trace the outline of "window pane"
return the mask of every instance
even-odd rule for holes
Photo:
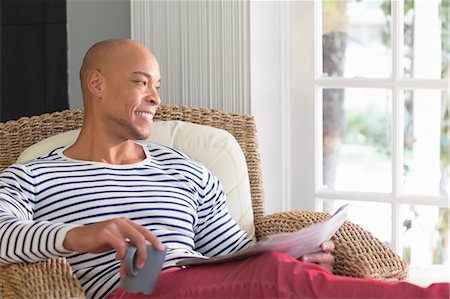
[[[404,124],[404,189],[406,193],[434,195],[448,195],[449,191],[450,151],[449,147],[450,123],[450,105],[447,91],[446,93],[439,90],[410,90],[405,91]]]
[[[360,1],[356,0],[342,1],[334,0],[336,1],[324,1],[322,6],[323,34],[322,38],[323,44],[323,75],[331,77],[355,77],[386,78],[391,76],[392,70],[391,37],[391,12],[390,1]]]
[[[323,89],[323,183],[328,189],[354,191],[364,191],[391,192],[391,155],[390,151],[391,145],[390,139],[391,133],[391,101],[392,94],[390,90],[382,89],[356,88],[348,88],[344,89]]]
[[[413,77],[418,78],[432,78],[436,79],[448,77],[449,57],[450,53],[449,16],[449,1],[431,0],[425,1],[405,1],[404,14],[404,68],[405,76],[409,78]]]
[[[449,232],[449,209],[432,206],[406,205],[401,205],[401,221],[402,225],[401,232],[401,246],[403,253],[403,259],[411,265],[447,264],[448,260],[449,244],[448,240]]]
[[[341,206],[350,203],[347,220],[359,225],[366,229],[387,246],[391,246],[392,228],[392,213],[391,204],[370,202],[358,202],[339,200],[322,200],[322,211],[332,214]],[[370,214],[366,212],[370,210]]]

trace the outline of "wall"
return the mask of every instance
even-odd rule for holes
[[[283,93],[282,95],[283,79],[280,75],[282,70],[282,52],[280,36],[281,24],[281,12],[279,3],[272,1],[256,2],[252,1],[250,5],[250,33],[251,91],[251,114],[255,116],[258,133],[259,150],[261,157],[261,166],[263,174],[263,183],[265,198],[265,208],[267,213],[279,211],[286,209],[286,195],[283,191],[287,190],[285,185],[287,181],[284,176],[283,166],[285,161],[283,157],[284,146],[281,134],[283,123],[286,119],[282,114]]]
[[[69,108],[82,107],[82,98],[80,88],[78,73],[86,50],[94,43],[100,40],[111,38],[130,38],[130,0],[99,0],[93,1],[67,0],[67,27],[68,49],[68,82]]]
[[[133,39],[141,43],[152,51],[158,59],[161,70],[161,87],[160,94],[162,103],[212,108],[235,113],[250,113],[250,101],[249,28],[249,1],[242,1],[218,0],[214,1],[131,1],[131,35]]]
[[[251,105],[251,113],[256,119],[266,201],[266,213],[289,210],[315,210],[315,177],[317,172],[314,157],[317,146],[315,116],[316,102],[311,100],[314,96],[310,87],[314,85],[314,32],[311,27],[312,12],[316,3],[312,1],[251,1],[250,9]]]

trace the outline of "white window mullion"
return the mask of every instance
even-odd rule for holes
[[[323,57],[322,38],[323,33],[322,22],[322,1],[314,1],[314,44],[314,51],[317,55],[314,61],[314,78],[316,85],[314,89],[315,111],[315,151],[316,155],[315,162],[315,170],[316,175],[315,182],[315,190],[316,194],[315,205],[315,210],[318,210],[322,208],[321,200],[317,196],[318,191],[323,188],[323,114],[323,89],[316,84],[321,81],[320,80],[322,76],[323,66],[322,55]]]
[[[401,89],[394,85],[393,94],[393,108],[392,149],[392,171],[393,169],[392,178],[393,179],[392,186],[392,195],[393,200],[392,205],[392,248],[401,256],[400,235],[401,222],[400,215],[400,208],[398,200],[402,193],[403,162],[403,142],[404,138],[403,133],[403,108],[404,98],[402,89]]]
[[[399,78],[398,80],[392,79],[384,79],[350,78],[320,78],[316,80],[316,84],[319,86],[331,88],[344,88],[348,87],[359,88],[391,88],[394,86],[403,89],[448,89],[448,80],[444,79],[405,79]]]
[[[316,175],[315,182],[315,193],[317,194],[322,190],[324,186],[323,179],[323,88],[316,86],[314,91],[315,109],[315,146],[316,150],[315,151],[316,155],[315,160],[316,161],[315,166],[316,172],[315,170]],[[316,209],[318,208],[317,201],[316,202]]]
[[[320,190],[316,193],[316,197],[322,199],[339,199],[353,201],[365,201],[387,203],[394,203],[394,196],[390,193],[368,192],[345,191],[333,190],[328,190],[324,189]],[[399,204],[407,204],[429,206],[448,207],[448,198],[445,196],[423,195],[402,195],[396,198],[395,197],[395,202]]]
[[[322,24],[322,1],[314,1],[314,17],[315,15],[314,22],[314,45],[316,56],[317,57],[314,61],[314,68],[315,72],[314,77],[316,81],[322,77],[323,71],[323,63],[322,59],[323,55],[322,40],[323,31]]]
[[[289,123],[290,125],[290,104],[288,100],[290,97],[290,85],[291,81],[290,76],[290,45],[289,41],[290,36],[289,17],[289,2],[280,2],[280,37],[281,39],[280,54],[281,65],[280,66],[281,101],[281,123],[280,125],[282,129],[281,136],[281,155],[282,159],[281,164],[281,206],[283,210],[291,210],[292,208],[290,198],[292,198],[291,189],[291,181],[288,176],[291,172],[291,144],[290,139],[291,133]]]
[[[394,83],[402,80],[404,76],[403,53],[404,34],[403,31],[403,15],[404,5],[403,1],[398,1],[392,0],[392,47],[393,61],[392,59],[393,67],[393,79]]]
[[[389,193],[367,192],[346,191],[332,190],[328,190],[324,189],[316,193],[316,198],[327,199],[336,199],[350,201],[370,202],[389,203],[393,203],[393,196]]]
[[[397,83],[401,88],[408,89],[447,89],[447,91],[449,87],[449,83],[447,79],[400,79]]]
[[[392,25],[393,69],[393,110],[392,117],[393,117],[391,145],[392,151],[392,193],[393,197],[392,208],[392,249],[402,257],[402,247],[400,243],[400,230],[401,226],[399,197],[402,193],[403,161],[403,110],[404,102],[403,89],[397,84],[403,77],[403,43],[404,39],[403,34],[403,1],[392,1]]]
[[[446,196],[424,195],[416,195],[418,194],[411,195],[407,194],[409,195],[403,195],[399,197],[398,196],[397,202],[400,203],[415,205],[432,206],[443,207],[448,208],[449,206],[449,198]]]
[[[392,88],[392,79],[377,79],[355,78],[320,78],[315,82],[320,86],[330,88]]]

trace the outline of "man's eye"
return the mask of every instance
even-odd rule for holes
[[[147,81],[143,80],[136,80],[137,83],[144,86],[147,86]]]

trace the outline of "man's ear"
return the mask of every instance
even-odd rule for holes
[[[97,70],[92,70],[88,73],[87,78],[87,86],[90,92],[94,95],[98,97],[101,97],[104,89],[104,83],[105,83],[103,75]]]

